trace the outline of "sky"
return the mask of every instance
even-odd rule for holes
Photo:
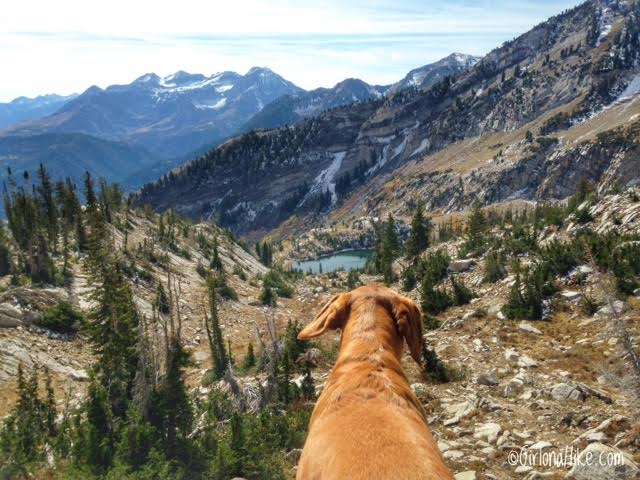
[[[549,17],[578,4],[576,0],[249,0],[55,0],[4,1],[0,18],[0,103],[18,97],[54,93],[63,94],[80,93],[93,85],[125,84],[146,73],[153,72],[163,76],[182,70],[209,75],[221,71],[229,70],[245,73],[253,66],[265,66],[305,89],[331,86],[348,77],[360,78],[372,84],[390,84],[400,79],[411,69],[437,60],[453,52],[481,55],[524,32]]]

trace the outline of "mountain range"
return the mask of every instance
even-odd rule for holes
[[[321,88],[307,92],[267,68],[254,67],[244,75],[233,72],[223,72],[208,76],[180,71],[164,78],[152,73],[141,76],[128,85],[113,85],[104,89],[94,86],[79,95],[64,97],[52,95],[30,99],[20,98],[0,107],[0,117],[6,119],[0,134],[0,165],[13,167],[15,171],[32,170],[41,162],[57,174],[79,178],[87,167],[96,176],[105,175],[108,181],[118,181],[131,190],[158,178],[170,170],[204,154],[221,143],[243,131],[273,128],[296,123],[332,108],[380,98],[396,86],[373,86],[357,79],[347,79],[330,88]],[[447,59],[423,67],[425,82],[431,77],[440,78],[453,70],[465,69],[470,57],[456,54]],[[109,153],[117,150],[122,161],[115,162],[116,168],[104,163],[109,161]],[[13,106],[14,117],[1,116],[7,105]]]
[[[425,199],[430,209],[462,210],[476,201],[488,203],[517,198],[536,200],[569,196],[583,177],[607,188],[617,188],[640,181],[637,130],[640,51],[640,7],[633,1],[590,0],[549,20],[495,49],[468,69],[423,88],[409,88],[369,101],[338,107],[284,128],[247,133],[227,142],[142,189],[137,200],[161,211],[172,208],[194,217],[214,218],[238,232],[250,234],[296,224],[304,228],[305,220],[328,221],[348,215],[381,214],[393,207],[406,208],[416,196]],[[426,80],[410,74],[420,85]]]
[[[77,96],[77,95],[64,96],[53,94],[39,96],[35,98],[19,97],[8,103],[0,103],[0,130],[22,122],[47,116],[53,114],[65,104]]]

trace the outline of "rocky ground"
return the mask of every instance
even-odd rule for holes
[[[637,393],[637,377],[624,344],[623,331],[629,332],[633,348],[640,351],[640,292],[623,302],[613,299],[608,277],[590,265],[580,265],[559,281],[561,289],[546,320],[537,322],[508,321],[500,311],[515,277],[509,276],[494,284],[482,284],[484,258],[456,259],[458,243],[454,241],[442,245],[454,259],[449,268],[479,295],[469,305],[452,308],[439,316],[442,327],[425,333],[425,339],[457,378],[446,385],[426,383],[420,370],[407,354],[403,363],[413,387],[425,405],[431,427],[446,460],[458,480],[523,478],[628,479],[640,477],[640,404]],[[34,319],[47,307],[65,298],[86,310],[90,305],[87,296],[91,288],[78,262],[70,289],[14,288],[6,284],[0,298],[0,415],[5,415],[12,406],[16,372],[19,364],[27,368],[35,364],[47,366],[53,374],[60,408],[82,397],[92,359],[86,337],[54,334],[34,325]],[[234,357],[241,361],[249,341],[256,344],[257,331],[265,339],[267,318],[274,316],[280,329],[291,319],[306,324],[331,296],[346,289],[346,274],[308,276],[298,281],[292,299],[279,299],[278,307],[267,313],[257,300],[260,290],[259,277],[267,271],[253,256],[209,225],[193,226],[208,236],[219,235],[221,256],[230,282],[239,295],[238,301],[223,301],[219,307],[224,336],[231,340]],[[201,384],[211,361],[202,322],[205,311],[206,288],[196,269],[204,259],[193,242],[183,241],[190,252],[189,258],[169,252],[170,270],[179,278],[185,340],[197,363],[188,376],[195,395],[205,395],[210,389]],[[591,209],[594,228],[600,231],[616,228],[640,232],[640,203],[628,194],[606,197]],[[157,283],[134,279],[134,289],[141,314],[151,318],[151,300]],[[567,459],[556,460],[560,454],[575,459],[579,454],[610,458],[621,464],[607,472],[606,467],[592,464],[571,467]],[[127,239],[127,247],[133,250],[147,238],[154,225],[141,215],[134,219],[135,228]],[[313,373],[320,392],[332,365],[330,358],[322,358]],[[579,303],[584,294],[596,299],[602,306],[592,317],[583,313]],[[542,233],[539,242],[569,235],[578,226],[570,226],[565,230],[548,229]],[[329,351],[339,340],[336,335],[323,339],[323,349]],[[244,386],[256,385],[263,377],[239,378]],[[162,279],[162,270],[150,264],[149,271],[157,281]],[[377,277],[361,275],[362,283],[379,282]],[[404,293],[419,303],[419,289]],[[117,230],[114,235],[116,245],[122,248],[123,238]],[[240,264],[246,279],[231,273]]]

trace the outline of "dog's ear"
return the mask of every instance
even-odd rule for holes
[[[303,340],[308,340],[319,336],[330,330],[335,330],[339,328],[343,328],[349,314],[351,296],[347,293],[343,293],[335,296],[325,305],[313,321],[306,326],[298,335],[298,339]]]
[[[422,319],[420,311],[413,301],[403,296],[398,296],[393,303],[393,314],[397,324],[400,333],[407,343],[412,358],[419,364],[421,364],[423,342],[422,325]]]

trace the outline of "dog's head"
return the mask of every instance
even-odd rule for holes
[[[385,308],[393,320],[397,332],[406,342],[413,359],[420,365],[423,344],[421,312],[413,301],[385,287],[374,285],[368,285],[349,292],[334,296],[321,310],[314,320],[310,323],[299,333],[298,338],[302,340],[308,340],[319,336],[330,330],[345,329],[348,322],[358,320],[352,316],[352,306],[369,302],[373,302]]]

